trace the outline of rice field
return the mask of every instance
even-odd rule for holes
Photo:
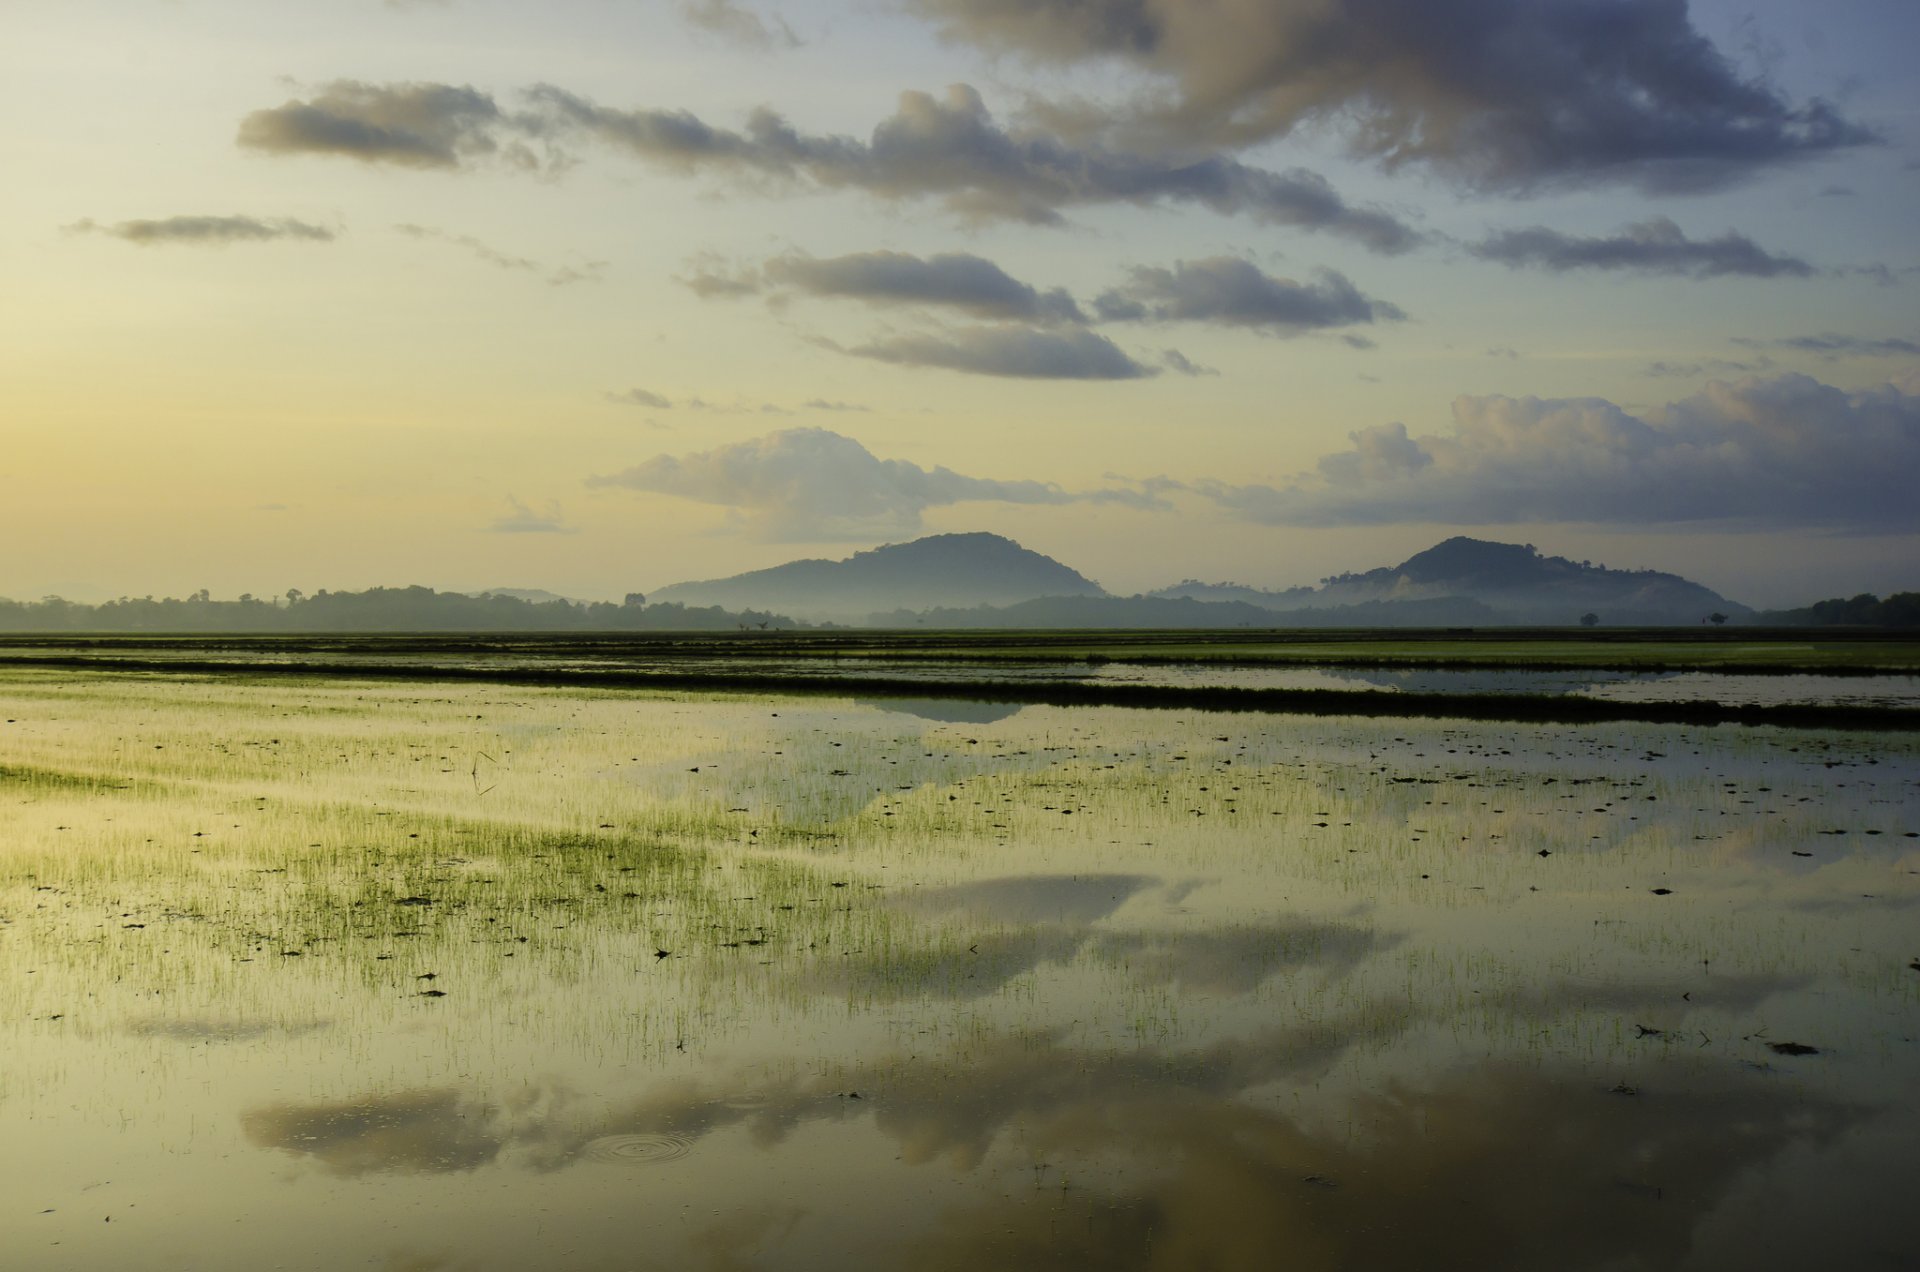
[[[1910,732],[1425,720],[458,682],[8,669],[0,685],[0,1251],[18,1268],[1476,1268],[1901,1267],[1920,1261],[1909,1201],[1920,1176],[1920,739]]]

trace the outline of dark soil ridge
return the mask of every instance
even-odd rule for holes
[[[0,666],[160,676],[450,681],[561,687],[768,693],[802,696],[944,699],[1018,704],[1207,710],[1224,712],[1557,723],[1643,723],[1920,732],[1920,708],[1730,703],[1702,700],[1655,703],[1629,703],[1559,695],[1426,693],[1073,682],[1040,683],[984,680],[931,681],[869,676],[797,676],[779,673],[638,672],[621,669],[427,666],[373,663],[316,664],[41,655],[0,658]]]

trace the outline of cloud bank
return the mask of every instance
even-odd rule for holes
[[[251,113],[242,121],[236,141],[243,147],[271,154],[320,154],[424,168],[461,168],[492,157],[526,167],[557,167],[563,141],[589,140],[680,175],[709,174],[771,180],[824,190],[855,190],[889,201],[936,200],[964,220],[1063,224],[1068,209],[1106,205],[1194,205],[1264,223],[1343,236],[1381,253],[1405,252],[1420,243],[1420,233],[1387,212],[1349,205],[1323,177],[1304,169],[1271,172],[1216,153],[1180,156],[1138,153],[1093,142],[1077,143],[1041,129],[1006,129],[992,117],[976,89],[954,84],[941,99],[920,91],[902,93],[896,113],[878,123],[869,138],[802,133],[770,108],[753,111],[743,131],[717,127],[684,110],[610,108],[549,84],[526,89],[527,110],[509,113],[489,95],[469,87],[426,83],[379,85],[339,80],[310,98]]]
[[[919,532],[925,509],[965,502],[990,502],[1031,505],[1082,502],[1117,502],[1139,507],[1160,506],[1150,490],[1120,488],[1074,493],[1050,483],[1022,480],[1007,481],[962,475],[944,467],[926,469],[907,461],[879,459],[855,439],[821,428],[793,428],[740,443],[680,456],[660,455],[619,473],[589,478],[588,485],[669,495],[732,510],[743,529],[764,540],[813,542],[866,539]]]
[[[1391,168],[1419,164],[1465,185],[1516,191],[1546,184],[1625,183],[1658,193],[1724,188],[1773,166],[1877,140],[1822,100],[1794,103],[1760,77],[1744,73],[1693,25],[1685,0],[1062,0],[908,0],[950,38],[1043,61],[1107,61],[1142,72],[1147,90],[1128,102],[1056,106],[1053,117],[1095,133],[1123,133],[1139,144],[1241,146],[1286,135],[1305,125],[1324,125],[1342,134],[1352,151]]]
[[[1398,423],[1352,433],[1353,448],[1322,457],[1317,474],[1284,488],[1205,482],[1193,489],[1251,521],[1286,525],[1577,523],[1624,525],[1714,524],[1727,529],[1822,529],[1863,532],[1920,531],[1920,398],[1910,382],[1854,394],[1798,374],[1715,385],[1642,418],[1604,399],[1461,397],[1454,402],[1451,433],[1415,437]]]
[[[823,339],[816,342],[835,351],[890,363],[1019,378],[1086,379],[1138,379],[1168,368],[1184,375],[1218,374],[1171,349],[1163,352],[1159,368],[1134,359],[1105,337],[1086,329],[1096,322],[1187,322],[1256,329],[1279,335],[1405,318],[1398,306],[1363,295],[1343,274],[1323,270],[1312,284],[1274,277],[1240,257],[1220,256],[1163,267],[1134,267],[1128,281],[1095,297],[1091,315],[1063,288],[1043,290],[1013,277],[990,260],[966,252],[923,258],[905,253],[872,250],[823,260],[792,252],[754,268],[711,266],[682,281],[703,298],[729,298],[766,292],[776,304],[796,295],[860,300],[870,305],[928,310],[948,309],[1000,324],[969,329],[892,335],[850,348]],[[1343,337],[1357,348],[1373,347],[1363,336]]]

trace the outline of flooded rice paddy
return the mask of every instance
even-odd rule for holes
[[[632,690],[12,670],[0,680],[0,1251],[18,1268],[1609,1268],[1914,1267],[1920,1124],[1920,736],[1632,724],[1540,725]]]

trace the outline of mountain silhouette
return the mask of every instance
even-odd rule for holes
[[[674,584],[651,593],[650,600],[697,606],[771,608],[801,619],[864,623],[876,611],[1002,606],[1041,597],[1105,596],[1099,585],[1059,562],[997,534],[976,532],[937,535],[857,553],[843,560],[807,559],[715,580]]]
[[[1715,612],[1742,617],[1752,611],[1680,576],[1653,570],[1617,570],[1587,562],[1541,554],[1532,544],[1510,544],[1456,536],[1410,557],[1399,565],[1325,579],[1312,604],[1320,605],[1458,597],[1480,601],[1519,623],[1568,624],[1591,612],[1608,624],[1696,624]]]

